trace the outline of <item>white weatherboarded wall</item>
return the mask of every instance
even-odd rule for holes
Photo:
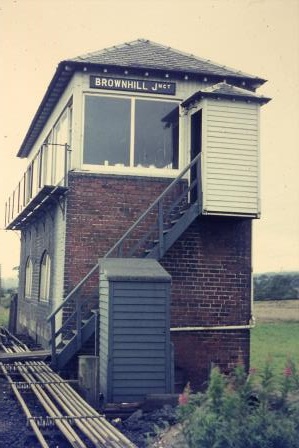
[[[249,103],[242,101],[208,99],[205,101],[203,129],[203,213],[210,214],[226,214],[239,216],[246,215],[258,217],[260,212],[259,193],[259,104]]]

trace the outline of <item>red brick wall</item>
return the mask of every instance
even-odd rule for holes
[[[228,218],[218,218],[204,217],[195,221],[166,254],[161,262],[164,267],[172,276],[172,326],[197,326],[234,325],[247,324],[250,317],[250,290],[251,268],[251,224],[249,220],[239,220]]]
[[[251,296],[251,221],[243,219],[208,217],[203,217],[196,220],[165,255],[161,263],[172,276],[171,326],[176,327],[192,326],[192,327],[245,325],[249,323],[251,312],[250,308]],[[209,370],[212,364],[217,364],[225,371],[229,370],[240,356],[248,368],[249,360],[249,345],[250,335],[248,330],[202,331],[194,332],[172,332],[172,339],[174,343],[175,363],[184,371],[187,381],[191,381],[191,385],[197,387],[207,379]]]
[[[122,176],[108,176],[92,174],[70,173],[69,178],[69,188],[67,210],[66,249],[65,285],[68,292],[90,270],[100,257],[103,257],[125,232],[148,207],[164,190],[170,183],[172,179],[163,179]]]
[[[241,361],[248,371],[249,365],[250,339],[250,330],[223,330],[219,331],[210,331],[188,332],[172,333],[172,340],[174,347],[175,360],[176,370],[180,369],[183,374],[181,382],[177,391],[181,391],[189,381],[192,389],[195,390],[201,389],[206,386],[206,382],[209,376],[210,370],[213,366],[218,366],[225,373],[229,373],[236,364]]]
[[[194,222],[162,259],[161,263],[172,276],[171,327],[190,326],[242,325],[248,324],[250,317],[251,251],[251,221],[246,219],[202,217]],[[163,179],[71,173],[69,180],[69,189],[67,212],[65,284],[68,291],[80,280],[97,261],[99,257],[104,255],[148,206],[170,183],[170,179]],[[249,357],[249,330],[225,331],[209,331],[172,333],[175,355],[175,364],[184,370],[186,379],[196,388],[206,380],[212,363],[220,365],[225,372],[234,364],[240,355],[247,366]],[[97,275],[92,283],[97,286]]]

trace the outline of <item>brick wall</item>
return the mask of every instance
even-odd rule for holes
[[[42,255],[45,250],[52,256],[51,240],[52,241],[51,235],[53,230],[50,219],[45,218],[42,222],[27,226],[22,232],[22,244],[20,270],[20,282],[18,308],[18,330],[27,333],[36,341],[41,342],[41,338],[45,340],[49,339],[45,318],[50,313],[50,304],[39,301],[39,287],[40,265]],[[32,280],[32,292],[31,297],[25,297],[25,272],[26,262],[28,255],[31,258],[33,271]]]
[[[248,324],[251,316],[251,221],[244,219],[202,217],[194,222],[166,254],[161,262],[164,267],[172,276],[171,327],[177,327],[235,326]],[[228,371],[240,357],[247,368],[249,364],[249,349],[250,335],[249,330],[200,331],[195,332],[172,332],[176,365],[184,371],[186,380],[191,382],[192,387],[198,387],[207,379],[209,370],[212,364],[219,365],[223,371]]]
[[[250,330],[223,330],[219,331],[210,331],[188,332],[172,333],[172,340],[174,347],[174,351],[176,370],[180,370],[182,377],[177,391],[181,391],[189,381],[192,389],[193,390],[199,390],[206,386],[206,382],[209,376],[210,370],[213,366],[217,366],[225,373],[229,373],[236,364],[241,361],[248,371],[249,365],[250,337]]]
[[[248,324],[250,317],[251,251],[251,221],[244,219],[203,217],[197,220],[179,239],[160,262],[172,276],[171,327],[192,326],[237,325]],[[113,245],[157,196],[164,190],[171,180],[150,178],[89,174],[72,172],[69,177],[69,188],[67,214],[65,275],[66,292],[68,292]],[[183,369],[186,378],[196,388],[206,380],[212,363],[220,365],[225,372],[241,357],[248,366],[249,352],[249,330],[222,331],[181,332],[172,334],[176,365]],[[97,288],[98,280],[96,274],[91,282],[90,288]]]
[[[148,207],[164,190],[170,183],[172,179],[163,179],[122,176],[109,176],[81,173],[70,173],[69,180],[69,188],[67,212],[66,247],[65,284],[68,293],[93,266],[119,239],[125,232]],[[96,277],[93,283],[97,285]]]
[[[62,280],[59,273],[63,271],[63,266],[64,260],[62,255],[64,244],[64,221],[62,211],[56,203],[49,207],[34,223],[30,224],[22,231],[21,238],[20,277],[18,299],[18,331],[28,333],[32,338],[45,347],[48,347],[50,336],[50,327],[46,320],[55,305],[55,298],[58,302],[62,296],[57,297],[57,292],[61,286]],[[51,259],[51,276],[50,299],[48,302],[39,300],[40,265],[42,256],[46,249]],[[31,258],[33,270],[32,281],[32,292],[31,297],[25,297],[25,269],[28,256]]]

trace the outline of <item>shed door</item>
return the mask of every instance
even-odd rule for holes
[[[195,113],[191,115],[191,136],[190,140],[191,144],[191,162],[202,150],[202,110],[200,110]],[[195,202],[197,199],[197,187],[195,186],[190,193],[190,198],[191,202]],[[191,183],[196,180],[196,175],[197,163],[191,169],[191,177],[190,181]]]

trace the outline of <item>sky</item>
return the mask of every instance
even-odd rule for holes
[[[0,118],[0,261],[3,277],[15,275],[13,268],[19,265],[20,237],[18,232],[4,230],[4,204],[16,186],[26,168],[26,160],[18,159],[16,155],[59,62],[78,55],[141,38],[147,39],[232,67],[268,80],[257,92],[274,99],[261,109],[261,156],[262,218],[253,222],[253,268],[255,272],[284,271],[299,270],[299,18],[299,0],[51,0],[0,0],[0,81],[1,85]]]

